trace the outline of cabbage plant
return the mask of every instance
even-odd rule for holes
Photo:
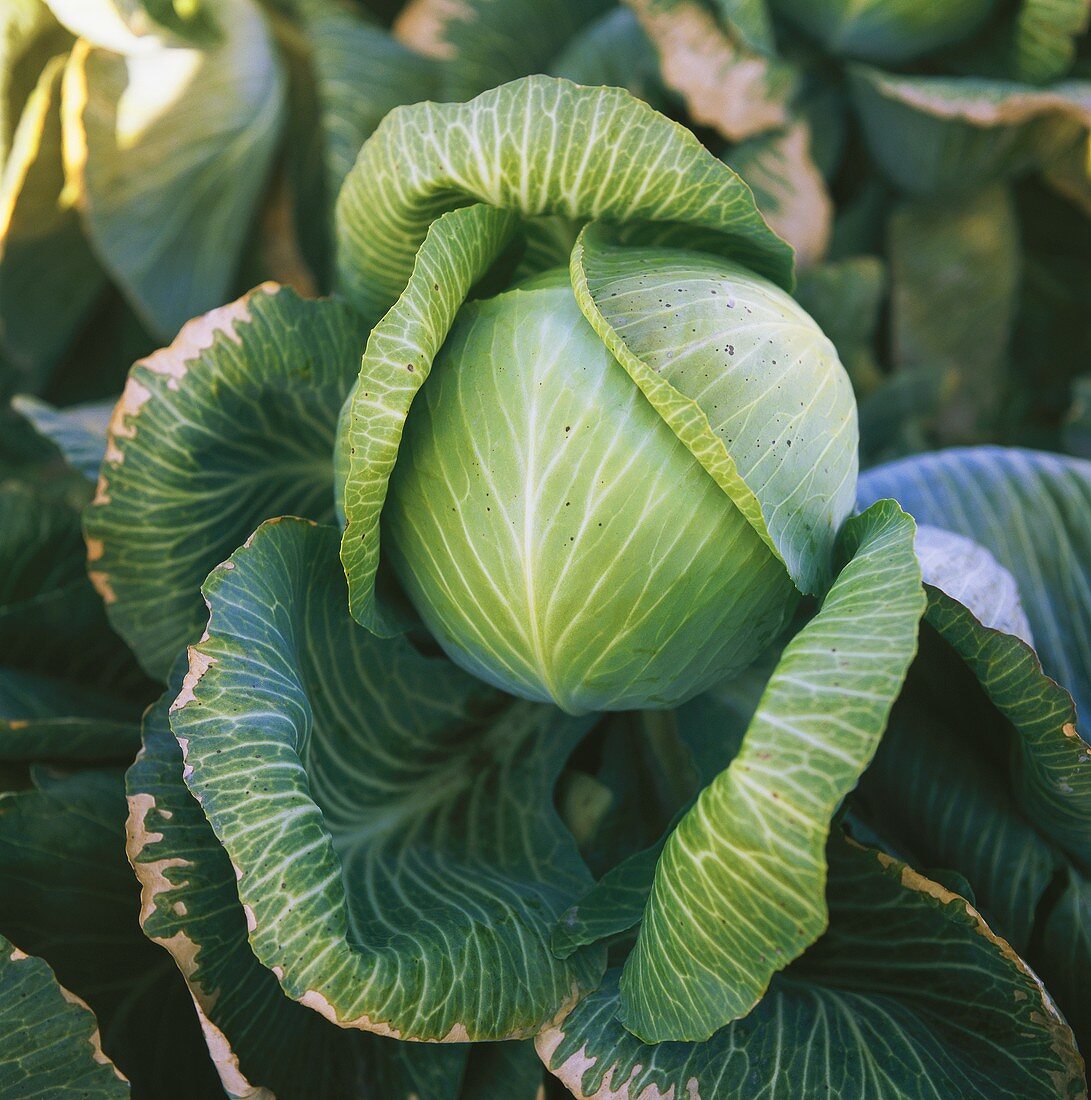
[[[792,296],[792,252],[759,215],[749,188],[687,130],[626,93],[535,75],[453,104],[421,103],[393,110],[362,148],[335,205],[336,293],[314,300],[270,282],[187,323],[170,344],[135,364],[111,417],[20,401],[28,435],[0,502],[22,525],[0,524],[5,577],[0,688],[0,875],[22,888],[0,894],[0,933],[14,945],[0,983],[35,990],[18,1023],[78,995],[102,1021],[102,1054],[86,1041],[86,1014],[54,1014],[55,1072],[99,1095],[126,1095],[109,1058],[140,1095],[527,1099],[560,1087],[579,1097],[623,1096],[1074,1097],[1087,1093],[1074,1027],[1084,1042],[1090,750],[1076,729],[1089,684],[1091,468],[1078,460],[998,448],[955,451],[857,473],[856,401],[834,345]],[[0,1083],[43,1072],[2,1029]],[[183,1007],[186,1026],[156,1029],[149,1003]],[[57,647],[50,660],[19,641],[33,628]],[[86,659],[113,653],[109,683]]]
[[[268,275],[313,293],[329,284],[332,202],[360,144],[392,106],[433,94],[439,77],[436,64],[395,40],[362,9],[330,0],[303,0],[267,5],[255,0],[129,3],[118,0],[11,0],[0,14],[0,384],[5,391],[58,392],[87,399],[114,394],[132,360],[173,337],[185,321],[223,303]]]

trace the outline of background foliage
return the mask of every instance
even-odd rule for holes
[[[1081,735],[1091,697],[1091,49],[1088,0],[375,0],[7,0],[0,26],[0,1096],[497,1098],[576,1097],[1082,1097],[1091,1038],[1091,750]],[[676,709],[578,716],[512,698],[460,671],[405,625],[380,559],[379,519],[408,411],[464,302],[571,257],[580,309],[659,415],[729,493],[811,600],[753,666]],[[813,565],[799,510],[762,528],[769,503],[809,487],[814,457],[800,446],[761,500],[749,486],[761,458],[727,453],[663,366],[636,349],[604,287],[642,247],[667,243],[724,253],[788,288],[834,343],[860,408],[858,513],[828,539],[833,576]]]

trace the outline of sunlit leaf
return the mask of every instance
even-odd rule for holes
[[[60,97],[65,68],[73,62],[60,54],[46,64],[24,108],[0,180],[0,346],[25,377],[21,388],[40,389],[105,285],[105,277],[85,241],[79,219],[64,191]]]
[[[122,43],[96,24],[75,49],[65,86],[66,167],[69,183],[96,252],[146,322],[160,337],[171,338],[185,321],[223,303],[232,287],[235,270],[276,145],[283,114],[283,77],[264,16],[254,0],[218,0],[211,8],[224,35],[216,44],[201,49],[156,36],[154,26]],[[110,8],[115,1],[97,0],[97,8]]]
[[[0,177],[2,177],[20,114],[39,74],[40,64],[63,50],[63,31],[60,43],[55,32],[57,26],[43,0],[8,0],[0,14]],[[44,49],[46,53],[41,58],[34,56]]]

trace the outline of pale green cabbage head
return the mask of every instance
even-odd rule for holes
[[[751,663],[783,629],[801,593],[821,596],[833,581],[835,541],[854,503],[858,434],[854,393],[832,343],[793,298],[792,250],[764,222],[745,183],[689,133],[626,94],[537,76],[459,105],[422,105],[393,113],[363,149],[338,198],[340,281],[347,300],[373,324],[358,377],[340,416],[336,478],[343,521],[341,552],[353,618],[380,637],[426,627],[453,661],[490,684],[573,713],[675,706]]]
[[[581,313],[567,271],[557,268],[492,298],[464,305],[409,416],[383,517],[386,551],[408,596],[437,641],[454,661],[494,685],[527,698],[553,702],[569,712],[674,706],[750,663],[779,632],[794,609],[799,592],[779,554],[663,418]],[[618,248],[610,257],[594,297],[629,351],[696,405],[769,512],[791,506],[789,500],[763,500],[762,486],[807,483],[806,512],[821,531],[815,555],[848,513],[855,492],[856,410],[850,385],[831,343],[788,294],[732,261],[678,249]]]

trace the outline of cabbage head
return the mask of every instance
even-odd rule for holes
[[[385,516],[394,569],[425,623],[453,660],[499,687],[576,712],[673,706],[748,664],[782,629],[798,595],[782,561],[659,415],[581,314],[565,270],[555,269],[513,289],[464,306],[410,417]],[[772,463],[787,462],[838,417],[837,449],[816,476],[815,523],[834,529],[844,518],[854,492],[855,410],[852,392],[831,344],[786,293],[736,264],[692,251],[634,248],[618,258],[607,294],[629,348],[698,406],[725,445],[772,453]],[[767,403],[760,420],[744,413],[758,401]]]
[[[357,598],[355,613],[381,634],[419,619],[454,662],[495,686],[531,700],[552,702],[570,713],[676,706],[751,663],[780,634],[802,593],[820,593],[831,578],[833,540],[854,503],[858,438],[854,395],[832,343],[767,270],[781,243],[759,222],[741,219],[742,183],[684,132],[629,98],[620,101],[636,123],[656,122],[652,155],[706,177],[705,196],[685,192],[671,176],[619,176],[608,193],[592,162],[570,181],[567,161],[542,161],[540,195],[527,194],[525,180],[498,180],[519,193],[496,195],[494,181],[466,182],[486,133],[466,135],[483,116],[468,105],[395,112],[363,152],[338,206],[344,222],[360,223],[362,205],[412,202],[404,193],[381,194],[374,183],[399,136],[397,122],[430,110],[464,115],[464,126],[450,126],[434,171],[519,212],[494,233],[499,210],[475,205],[430,221],[408,287],[372,335],[358,385],[346,404],[341,433],[347,525],[343,555],[352,589],[362,546],[379,538],[399,595]],[[393,455],[381,456],[376,438],[377,402],[388,372],[395,386],[410,383]],[[387,339],[408,324],[433,326],[434,362],[419,354],[394,359]],[[473,273],[466,271],[462,230],[499,242]],[[651,229],[649,219],[685,222],[703,197],[708,232]],[[602,107],[572,84],[543,80],[533,92]],[[481,297],[471,287],[504,249],[516,257],[512,276],[492,274]],[[376,525],[374,470],[383,456],[392,467]],[[370,210],[369,222],[396,225],[417,213]],[[735,239],[743,228],[764,238],[764,257]],[[461,279],[448,322],[435,301]],[[625,210],[591,221],[589,199]],[[447,178],[424,182],[423,192],[450,188]],[[494,219],[483,229],[466,224],[482,217]]]

